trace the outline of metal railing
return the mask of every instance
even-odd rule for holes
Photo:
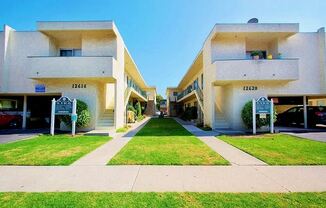
[[[128,86],[128,87],[132,88],[141,95],[145,98],[147,99],[147,95],[146,91],[142,90],[133,80],[129,79],[128,80],[127,84]]]

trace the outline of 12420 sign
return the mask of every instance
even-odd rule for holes
[[[244,86],[243,89],[245,91],[254,91],[258,90],[258,87],[256,86]]]
[[[88,86],[85,84],[72,84],[72,88],[85,88]]]

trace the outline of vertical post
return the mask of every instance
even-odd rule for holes
[[[55,105],[56,101],[54,97],[52,101],[51,116],[51,122],[50,133],[53,137],[54,134],[55,122]]]
[[[303,96],[303,103],[304,117],[304,128],[307,129],[308,127],[308,122],[307,124],[308,119],[307,116],[307,109],[306,96]]]
[[[274,106],[273,99],[271,99],[270,103],[271,103],[270,118],[270,133],[274,133]]]
[[[254,98],[252,101],[252,114],[253,128],[253,134],[256,134],[256,102]]]
[[[76,124],[76,120],[77,116],[76,111],[77,103],[76,99],[73,99],[73,104],[72,108],[73,106],[72,113],[72,136],[75,136]]]
[[[23,113],[22,128],[25,129],[26,129],[26,125],[27,113],[27,97],[28,96],[24,95],[23,106]]]

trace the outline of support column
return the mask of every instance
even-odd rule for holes
[[[23,113],[22,117],[23,115],[22,125],[22,129],[26,129],[27,112],[27,97],[28,96],[24,95],[23,102]]]
[[[215,107],[216,95],[215,86],[213,85],[210,87],[212,88],[211,91],[212,95],[211,93],[211,109],[212,107],[211,112],[211,128],[214,129],[215,125],[215,115],[216,117],[215,112],[216,114],[215,110],[216,111]]]
[[[306,100],[308,100],[306,98],[308,97],[304,96],[303,97],[303,103],[304,117],[304,128],[307,129],[308,128],[308,124],[307,109],[307,104]]]

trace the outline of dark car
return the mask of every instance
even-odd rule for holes
[[[293,125],[303,125],[304,123],[304,111],[303,106],[299,106],[297,107],[293,107],[289,109],[284,112],[277,115],[277,125],[284,125],[288,126]],[[314,127],[318,124],[322,124],[326,125],[326,107],[322,106],[307,106],[307,108],[308,126],[313,127]]]

